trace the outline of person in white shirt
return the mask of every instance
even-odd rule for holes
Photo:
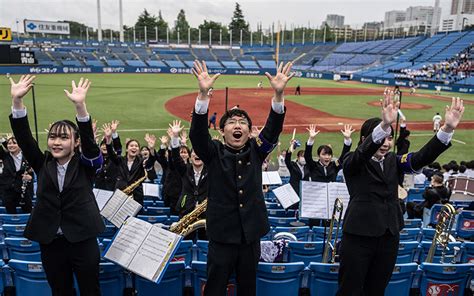
[[[432,120],[433,122],[433,132],[436,133],[440,128],[440,126],[442,118],[440,114],[438,113],[437,112],[435,116],[434,116]]]

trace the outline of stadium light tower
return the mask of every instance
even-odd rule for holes
[[[98,25],[98,41],[101,42],[102,40],[102,32],[101,19],[100,4],[100,0],[97,0],[97,9]]]
[[[120,34],[119,38],[122,43],[124,42],[124,38],[123,23],[123,11],[122,0],[119,0],[119,30]]]

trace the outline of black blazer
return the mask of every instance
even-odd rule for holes
[[[57,175],[57,163],[49,151],[41,152],[37,143],[32,136],[27,117],[15,119],[10,115],[11,126],[20,147],[25,157],[37,175],[38,180],[37,199],[24,233],[25,237],[46,245],[55,239],[59,226],[68,241],[73,243],[95,237],[105,229],[92,189],[96,169],[102,164],[102,158],[99,148],[94,140],[91,121],[87,122],[77,122],[80,135],[82,152],[74,155],[68,164],[62,192],[59,191]],[[93,162],[87,160],[94,160]]]
[[[318,161],[313,160],[312,155],[312,151],[313,145],[306,144],[306,147],[304,155],[306,161],[306,165],[309,169],[311,181],[318,182],[323,182],[327,183],[336,181],[338,172],[342,169],[342,162],[346,154],[350,151],[351,145],[343,145],[343,148],[339,157],[336,161],[331,161],[326,168],[326,174],[325,174],[323,165]]]
[[[207,114],[200,115],[194,112],[189,135],[196,154],[201,158],[208,168],[209,187],[208,196],[208,204],[206,214],[208,239],[219,242],[232,244],[251,243],[256,241],[269,232],[268,216],[262,189],[262,165],[264,160],[278,142],[278,136],[282,130],[285,114],[278,114],[271,110],[264,128],[257,139],[250,139],[241,150],[235,150],[228,147],[216,140],[212,140],[208,130]]]
[[[5,196],[19,196],[16,194],[21,194],[22,181],[25,170],[29,171],[29,166],[23,154],[20,169],[17,173],[13,157],[11,156],[9,152],[4,149],[3,145],[0,145],[0,158],[3,162],[3,171],[0,175],[0,183],[3,187]],[[25,194],[31,198],[32,198],[33,194],[33,182],[29,182],[26,188]],[[33,178],[33,173],[29,172],[29,173]],[[2,199],[4,196],[0,196]]]
[[[370,136],[353,152],[348,153],[344,159],[343,166],[344,173],[350,197],[350,201],[344,217],[343,232],[364,236],[377,237],[382,236],[388,229],[394,236],[405,226],[398,197],[398,180],[401,173],[413,173],[433,161],[444,151],[449,148],[451,144],[445,145],[435,136],[417,152],[399,156],[391,152],[386,155],[383,164],[383,172],[379,163],[370,159],[383,143],[375,144]]]
[[[97,172],[95,178],[95,188],[113,191],[115,190],[118,174],[118,169],[117,165],[113,162],[111,160],[108,156],[104,156],[104,162],[101,168]],[[118,137],[113,139],[113,148],[117,155],[121,155],[122,147],[120,137]]]
[[[179,153],[179,148],[173,148],[171,152],[173,163],[180,175],[181,175],[182,185],[180,196],[176,205],[176,210],[179,214],[180,218],[195,209],[196,203],[202,203],[207,198],[208,192],[208,173],[206,165],[203,166],[198,184],[196,186],[194,175],[194,170],[191,163],[184,163]]]
[[[304,177],[303,178],[302,173],[298,165],[295,161],[291,161],[292,154],[288,149],[285,158],[285,163],[290,173],[290,178],[289,182],[292,187],[296,192],[299,196],[300,192],[300,181],[308,181],[310,173],[307,165],[304,165],[303,169],[304,173]]]
[[[397,155],[401,155],[405,154],[409,152],[410,142],[407,138],[408,136],[407,130],[405,125],[405,127],[400,127],[400,133],[398,138],[396,142],[397,151]]]

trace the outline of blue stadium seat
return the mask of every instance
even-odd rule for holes
[[[468,278],[471,276],[473,264],[445,264],[423,263],[420,266],[422,274],[420,285],[420,291],[422,296],[429,295],[452,295],[463,296],[467,284]]]
[[[419,246],[419,242],[417,241],[400,241],[399,246],[396,263],[399,264],[410,263],[415,262],[417,254],[420,248]]]
[[[461,252],[462,251],[461,246],[462,248],[462,243],[460,242],[449,242],[445,252],[446,254],[444,261],[445,262],[447,263],[452,261],[453,260],[453,256],[455,252],[455,248],[459,248]],[[427,255],[431,246],[431,242],[429,241],[422,241],[421,244],[422,249],[421,249],[419,261],[424,262]],[[439,263],[441,258],[441,249],[438,247],[435,252],[434,256],[433,257],[433,263]],[[462,259],[462,253],[458,253],[457,256],[456,261],[460,260],[461,257]]]
[[[154,201],[152,199],[146,200],[148,199],[144,199],[143,204],[143,205],[145,208],[150,206],[154,206]]]
[[[168,220],[168,216],[164,215],[137,215],[137,218],[148,222],[153,224],[157,223],[161,223],[166,224]]]
[[[297,221],[298,220],[294,217],[269,217],[269,222],[271,226],[278,227],[278,226],[287,227],[291,226],[291,223],[293,223]]]
[[[308,285],[310,289],[310,295],[312,296],[335,295],[338,289],[338,281],[339,265],[338,263],[334,264],[320,263],[313,262],[308,266],[311,272]]]
[[[474,237],[474,211],[470,211],[464,210],[458,215],[458,218],[456,226],[456,232],[458,237],[465,239],[470,239]]]
[[[275,209],[282,209],[282,208],[280,204],[276,202],[265,202],[266,204],[266,206],[268,210]]]
[[[30,215],[31,214],[0,214],[0,224],[25,224],[28,222]]]
[[[208,244],[210,243],[207,241],[202,240],[198,240],[196,241],[197,253],[197,260],[200,261],[207,262]]]
[[[189,266],[193,258],[193,241],[189,240],[182,240],[178,248],[175,253],[173,261],[180,261],[185,262],[186,266]]]
[[[295,235],[299,242],[300,241],[307,241],[309,240],[310,230],[309,226],[301,226],[299,227],[275,227],[274,229],[274,233],[276,234],[282,232],[288,232],[294,235]]]
[[[112,238],[115,234],[117,230],[117,229],[114,225],[108,224],[104,225],[106,226],[105,230],[99,236],[99,238]]]
[[[288,242],[288,262],[297,262],[301,261],[305,263],[305,266],[309,265],[312,262],[321,262],[324,248],[325,245],[322,241],[318,242],[302,242]]]
[[[440,212],[444,205],[440,204],[434,204],[431,209],[430,214],[430,219],[429,224],[432,225],[436,225],[438,221],[438,216]]]
[[[47,296],[52,295],[51,290],[48,284],[41,262],[37,262],[17,260],[13,259],[8,262],[8,266],[13,269],[13,280],[15,287],[16,295],[36,295]]]
[[[461,263],[474,263],[474,242],[470,242],[466,241],[463,245],[463,250],[462,254]]]
[[[419,241],[420,239],[421,229],[419,228],[403,228],[400,232],[400,241]]]
[[[313,241],[322,241],[326,238],[329,231],[329,227],[318,226],[314,226],[312,227],[313,235]],[[341,239],[342,237],[342,229],[340,229],[338,235],[339,236],[338,239]],[[336,232],[336,228],[334,228],[333,231],[333,237],[334,237]],[[326,234],[325,232],[326,230]]]
[[[297,295],[301,286],[302,273],[305,267],[304,262],[284,263],[269,263],[259,262],[257,270],[257,295],[272,295],[276,296],[281,295]]]
[[[4,274],[4,270],[3,268],[5,264],[4,263],[1,259],[0,261],[0,295],[3,295],[5,284]]]
[[[415,263],[408,263],[404,264],[396,264],[390,280],[388,285],[385,290],[385,296],[392,296],[409,295],[410,290],[414,276],[414,275],[418,268],[418,265]]]
[[[423,228],[422,231],[422,235],[421,240],[426,241],[432,241],[436,232],[434,228]]]
[[[207,265],[205,261],[193,261],[191,266],[192,268],[192,277],[194,296],[204,296],[204,291],[205,285],[207,281]],[[237,294],[235,281],[235,277],[231,277],[227,286],[227,291],[225,295],[228,296],[236,296]]]
[[[422,226],[422,220],[420,219],[406,219],[404,220],[405,228],[421,228]]]
[[[148,207],[146,210],[145,214],[148,215],[170,215],[170,208],[168,207]]]
[[[275,209],[268,209],[267,211],[269,216],[274,217],[295,217],[295,210],[276,209]]]
[[[101,262],[100,264],[99,279],[102,296],[111,296],[122,295],[125,287],[125,278],[122,267],[113,263],[109,262]]]
[[[416,188],[410,188],[408,191],[407,201],[423,200],[423,196],[422,195],[424,191],[424,189]]]
[[[5,234],[6,237],[12,237],[10,236],[17,237],[23,237],[24,230],[26,226],[26,224],[3,224],[3,230]]]
[[[138,295],[182,295],[182,289],[183,291],[185,277],[184,276],[185,266],[185,262],[171,262],[167,268],[159,284],[157,284],[141,277],[137,276],[135,278],[135,287]]]
[[[27,239],[22,237],[6,237],[5,240],[5,245],[7,249],[8,253],[9,259],[14,259],[26,261],[35,261],[40,262],[41,258],[40,247],[38,243]]]
[[[178,222],[179,220],[179,216],[171,215],[170,215],[168,220],[167,223],[169,225],[170,225],[175,222]]]

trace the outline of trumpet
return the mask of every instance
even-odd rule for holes
[[[336,246],[341,225],[342,215],[344,205],[341,199],[336,198],[334,204],[332,216],[330,223],[329,230],[327,237],[323,254],[322,263],[329,263],[334,264],[336,257]],[[335,235],[333,240],[334,227],[335,229]]]
[[[446,254],[446,250],[449,250],[448,245],[450,238],[450,234],[454,224],[455,220],[456,211],[454,207],[450,204],[445,204],[440,211],[437,226],[436,224],[435,234],[427,256],[424,262],[432,263],[435,252],[439,246],[441,249],[441,256],[440,263],[444,263],[444,261]],[[455,261],[456,254],[453,259]]]

